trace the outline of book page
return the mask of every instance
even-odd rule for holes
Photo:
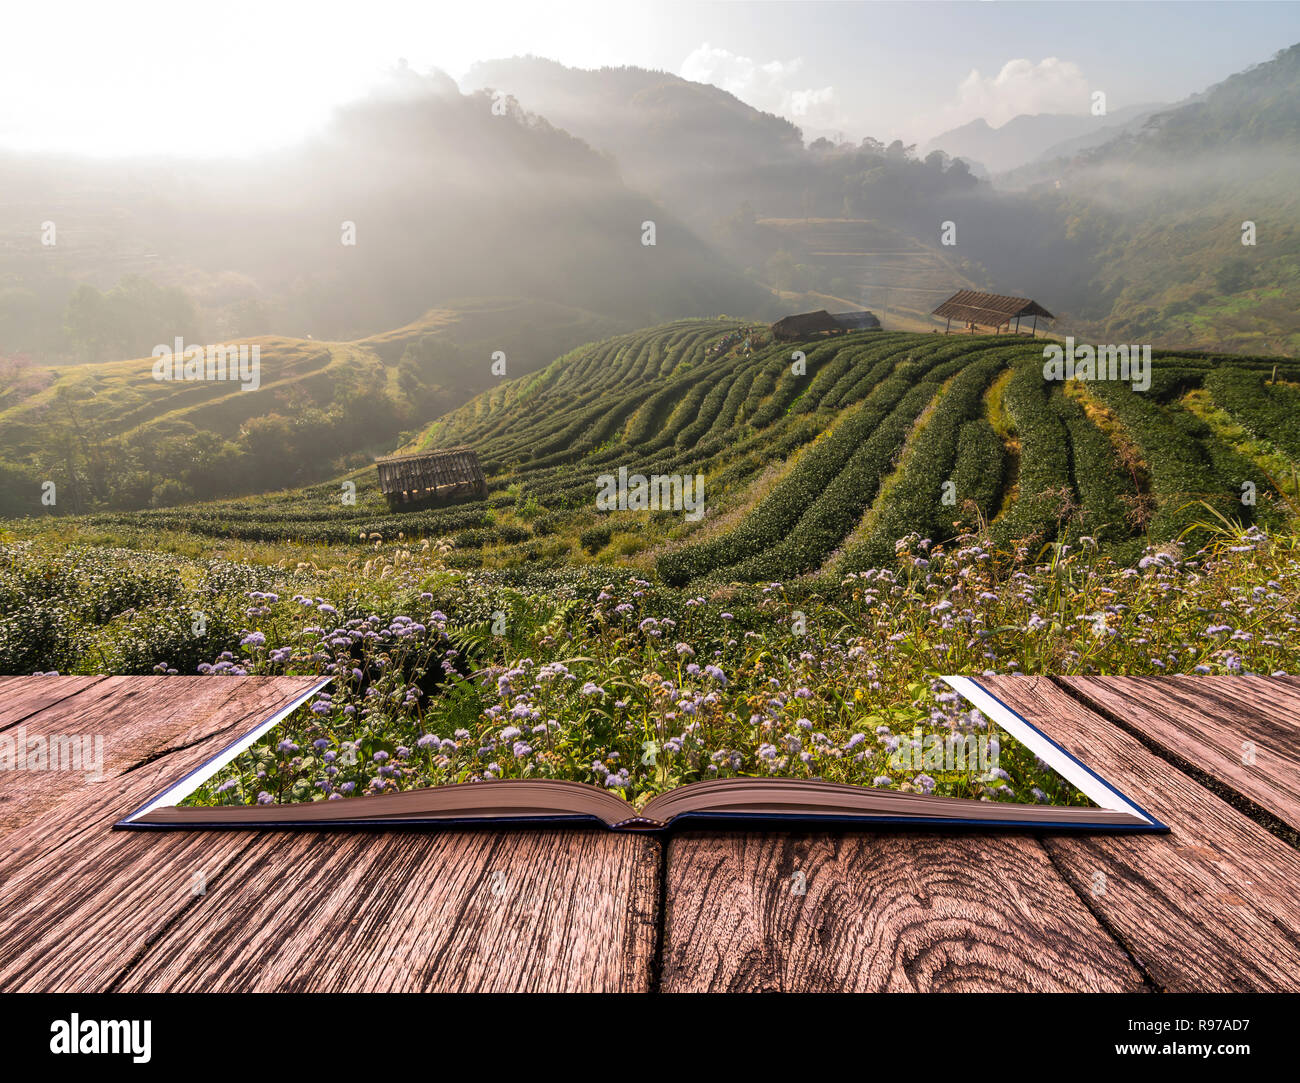
[[[638,713],[631,698],[614,700],[607,715],[604,690],[590,683],[574,688],[576,677],[562,662],[533,668],[519,666],[454,684],[423,718],[424,732],[375,724],[376,712],[358,712],[351,699],[324,688],[176,798],[180,808],[279,808],[290,819],[296,806],[343,802],[351,806],[377,798],[454,787],[470,790],[453,801],[440,797],[438,807],[499,808],[499,800],[474,786],[509,781],[553,781],[592,792],[578,802],[611,823],[628,820],[658,796],[653,816],[682,805],[676,798],[700,783],[742,779],[827,783],[899,796],[1081,808],[1097,806],[1075,785],[941,679],[915,682],[893,703],[863,695],[836,698],[799,683],[788,697],[775,693],[759,704],[729,688],[721,667],[683,667],[683,687],[652,681]],[[306,818],[365,819],[391,804],[395,813],[415,814],[419,803],[407,800],[368,809],[319,811]],[[583,726],[541,718],[543,705],[569,717],[584,699],[590,702]],[[743,723],[724,707],[742,701],[757,707]],[[573,807],[575,791],[555,793],[556,809]],[[781,801],[797,802],[798,791],[782,791]],[[735,804],[737,791],[729,787],[721,801]],[[723,748],[707,747],[724,736]]]

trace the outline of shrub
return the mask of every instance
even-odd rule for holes
[[[995,545],[1008,549],[1019,542],[1042,543],[1054,539],[1062,517],[1073,498],[1067,436],[1059,416],[1049,405],[1050,386],[1043,378],[1040,359],[1031,359],[1017,365],[1004,393],[1003,405],[1020,445],[1017,481],[1017,498],[1010,508],[993,524],[992,534]]]
[[[594,554],[609,543],[613,531],[609,524],[598,524],[582,531],[579,537],[580,546],[588,552]]]

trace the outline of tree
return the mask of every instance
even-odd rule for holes
[[[105,301],[102,293],[93,286],[83,283],[74,291],[65,310],[64,325],[66,331],[83,360],[101,360],[108,338]]]
[[[1226,295],[1240,292],[1248,286],[1255,269],[1253,265],[1244,259],[1236,258],[1227,261],[1214,272],[1215,285],[1221,293]]]
[[[179,480],[172,478],[164,480],[154,487],[150,500],[150,504],[155,507],[170,507],[185,503],[193,498],[193,492]]]
[[[949,165],[945,175],[951,181],[962,187],[969,187],[979,182],[971,172],[968,164],[961,158],[954,158]]]
[[[425,386],[420,374],[420,364],[413,354],[409,346],[398,362],[398,385],[401,392],[412,406],[418,406],[425,391]]]
[[[127,275],[106,295],[87,283],[79,286],[67,303],[64,318],[65,329],[84,360],[97,361],[133,356],[147,356],[158,344],[170,344],[177,335],[191,342],[201,338],[197,309],[186,293],[178,287],[161,287],[143,276]]]

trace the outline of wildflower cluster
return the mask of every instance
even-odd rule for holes
[[[1068,802],[1081,799],[1027,753],[934,680],[944,674],[1293,673],[1300,608],[1300,539],[1248,529],[1192,552],[1176,543],[1149,549],[1131,568],[1112,563],[1085,537],[1048,548],[1040,560],[1009,560],[972,535],[943,548],[913,536],[900,540],[894,566],[851,572],[827,589],[803,581],[686,592],[605,569],[483,578],[446,571],[435,549],[396,556],[376,542],[362,563],[325,574],[302,564],[292,570],[92,549],[42,554],[25,542],[0,546],[0,651],[19,651],[8,670],[324,675],[333,679],[322,695],[230,765],[195,797],[202,802],[330,800],[441,784],[515,778],[571,779],[605,787],[637,803],[687,782],[737,775],[812,778],[993,800]],[[981,752],[975,764],[952,768],[951,745]],[[205,635],[195,634],[189,616],[198,608],[210,616]]]

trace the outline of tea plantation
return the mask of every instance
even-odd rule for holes
[[[451,568],[530,569],[574,563],[622,564],[672,584],[826,578],[892,562],[898,541],[914,533],[939,544],[970,529],[986,530],[995,548],[1034,557],[1046,544],[1090,539],[1121,564],[1204,523],[1280,528],[1291,521],[1300,433],[1300,363],[1285,359],[1155,353],[1149,390],[1116,381],[1045,381],[1042,340],[988,336],[863,332],[808,343],[775,343],[764,329],[721,319],[682,321],[583,346],[528,377],[507,381],[435,422],[403,451],[467,444],[477,451],[490,483],[485,500],[398,514],[384,504],[371,469],[312,488],[181,508],[83,517],[82,527],[114,537],[141,531],[325,547],[403,538],[447,541]],[[599,478],[629,475],[704,477],[704,516],[695,522],[678,510],[600,511],[596,503]]]

